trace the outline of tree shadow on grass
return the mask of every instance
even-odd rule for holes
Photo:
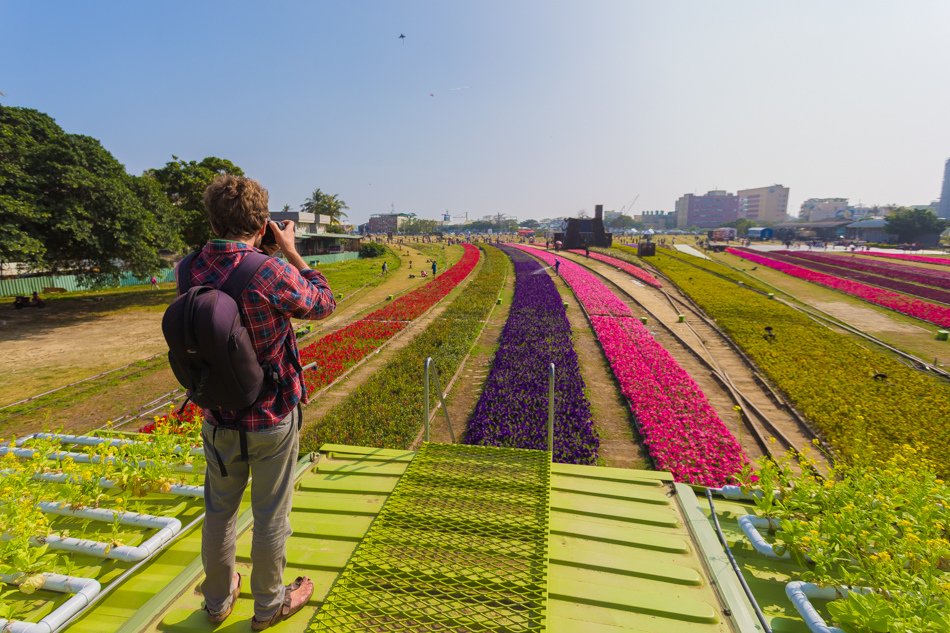
[[[19,340],[49,333],[110,315],[127,311],[162,311],[176,297],[174,288],[162,287],[157,290],[145,289],[115,290],[58,297],[54,295],[44,296],[46,307],[15,309],[12,297],[5,297],[0,305],[0,342]]]

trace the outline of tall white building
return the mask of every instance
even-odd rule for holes
[[[751,220],[757,223],[778,223],[786,220],[788,205],[788,201],[790,189],[779,184],[769,186],[737,191],[737,195],[739,199],[738,217]]]

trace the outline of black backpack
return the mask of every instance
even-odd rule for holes
[[[188,391],[189,398],[197,404],[212,411],[248,409],[259,397],[271,370],[263,368],[259,363],[249,335],[241,320],[237,299],[269,257],[253,251],[244,257],[219,288],[208,285],[190,287],[190,272],[195,253],[191,253],[182,260],[178,269],[178,298],[164,311],[162,330],[169,348],[168,359],[176,378]]]

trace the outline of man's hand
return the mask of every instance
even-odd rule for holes
[[[277,222],[269,221],[270,229],[273,233],[276,243],[273,252],[268,252],[267,255],[273,255],[278,251],[282,252],[289,263],[300,270],[308,269],[309,267],[303,259],[297,252],[295,242],[295,223],[290,220],[286,220],[282,231]]]

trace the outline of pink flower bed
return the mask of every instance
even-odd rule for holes
[[[651,286],[659,288],[663,285],[654,277],[642,269],[628,262],[596,252],[590,252],[588,257],[606,263],[625,272]],[[578,249],[570,251],[579,254],[584,254],[583,250]]]
[[[643,440],[658,468],[671,471],[677,480],[707,486],[719,486],[732,482],[747,460],[739,444],[722,422],[698,385],[667,351],[658,344],[637,318],[628,317],[590,316],[593,326],[623,393],[629,401],[638,421]]]
[[[891,291],[804,268],[790,263],[776,260],[757,253],[728,248],[727,252],[752,262],[769,267],[789,275],[841,291],[856,297],[919,319],[925,320],[943,327],[950,327],[950,307],[941,306]]]
[[[871,252],[869,251],[862,254],[878,257],[898,259],[934,264],[945,265],[950,266],[950,258],[946,258],[898,253],[893,253]]]
[[[658,468],[670,471],[677,480],[701,485],[718,486],[731,482],[747,461],[747,456],[713,409],[700,388],[667,351],[660,346],[626,305],[615,296],[596,276],[577,264],[561,259],[560,274],[590,315],[592,326],[624,395],[628,399],[645,445]],[[521,246],[518,247],[552,266],[556,256],[548,252]]]

